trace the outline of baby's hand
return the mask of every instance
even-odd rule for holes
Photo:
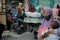
[[[49,29],[48,33],[50,34],[53,33],[53,29]]]

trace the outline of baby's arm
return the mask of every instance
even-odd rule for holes
[[[49,31],[44,34],[43,37],[44,38],[48,37],[50,35],[48,34],[53,34],[53,29],[49,29]]]

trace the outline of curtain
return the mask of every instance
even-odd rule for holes
[[[54,0],[55,2],[56,3],[60,4],[60,0]]]
[[[53,5],[56,3],[60,4],[60,0],[31,0],[31,3],[35,5],[34,6],[40,5],[49,7],[53,8]]]

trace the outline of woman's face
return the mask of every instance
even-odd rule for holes
[[[20,3],[19,2],[19,6],[22,6],[24,4]]]
[[[48,16],[50,14],[46,11],[44,11],[43,16]]]

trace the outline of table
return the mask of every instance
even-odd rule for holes
[[[29,29],[29,24],[32,24],[30,23],[34,24],[38,24],[42,23],[42,19],[41,19],[37,17],[26,17],[25,19],[24,17],[24,22],[27,23],[27,32],[30,28]]]

